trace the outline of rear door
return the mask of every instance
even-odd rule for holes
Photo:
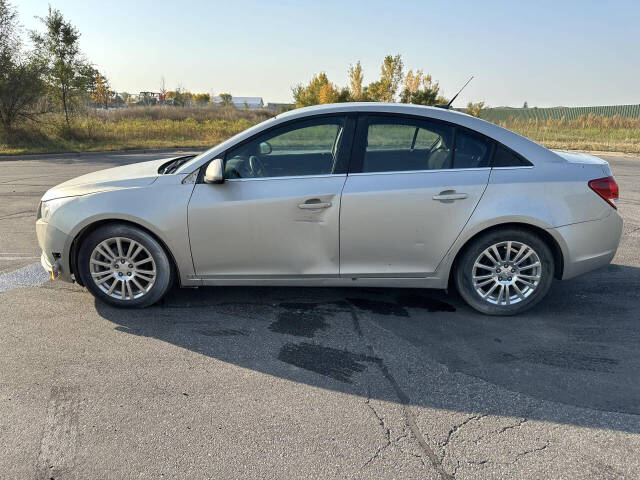
[[[340,276],[418,277],[428,275],[434,271],[467,222],[486,188],[490,172],[489,162],[492,154],[493,142],[477,134],[442,122],[403,116],[369,115],[359,117],[351,167],[342,194],[340,221]]]

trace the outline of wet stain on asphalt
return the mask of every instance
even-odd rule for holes
[[[345,383],[352,383],[351,377],[355,373],[363,372],[368,367],[367,363],[379,363],[382,361],[377,357],[375,357],[308,343],[295,344],[287,343],[281,349],[278,356],[279,360],[288,364],[326,376]]]
[[[588,355],[578,352],[542,349],[541,350],[531,351],[517,355],[506,352],[500,352],[494,357],[498,363],[505,363],[519,361],[567,369],[607,373],[613,372],[613,367],[619,364],[618,360],[606,357]]]
[[[210,329],[199,329],[194,331],[199,334],[212,337],[231,336],[245,336],[248,334],[245,330],[239,329],[216,329],[218,330]]]
[[[310,312],[306,307],[305,309],[294,309],[285,311],[278,314],[277,319],[269,327],[270,330],[277,333],[297,336],[302,337],[312,338],[318,330],[325,330],[330,326],[319,313]]]
[[[396,301],[403,307],[425,309],[429,312],[455,312],[456,308],[452,305],[443,301],[415,294],[396,295]]]
[[[378,300],[374,300],[362,298],[347,298],[347,301],[359,309],[382,315],[390,315],[408,317],[409,315],[406,309],[402,306],[396,303]]]

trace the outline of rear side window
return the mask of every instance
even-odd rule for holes
[[[488,167],[490,158],[492,151],[492,142],[486,138],[462,129],[458,129],[456,133],[456,139],[455,152],[453,164],[453,168],[457,169],[472,168],[479,168]]]
[[[366,141],[362,168],[362,172],[387,172],[444,169],[451,168],[451,163],[453,147],[453,130],[451,126],[432,121],[397,117],[372,116],[367,119]]]
[[[516,154],[502,145],[497,145],[496,150],[494,154],[493,161],[493,167],[510,167],[529,166],[533,165],[527,160]]]

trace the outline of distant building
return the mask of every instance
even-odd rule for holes
[[[265,109],[273,112],[278,113],[294,109],[295,108],[295,104],[291,103],[278,103],[268,102],[264,108]]]
[[[264,108],[264,103],[262,97],[239,97],[233,96],[232,101],[235,107],[239,109],[244,109],[242,108],[251,109],[260,109]],[[218,104],[222,103],[221,97],[217,96],[213,98],[213,103]]]

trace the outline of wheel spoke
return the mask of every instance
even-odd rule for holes
[[[156,272],[154,268],[154,270],[147,270],[137,269],[134,271],[138,274],[149,275],[155,275]]]
[[[538,280],[541,278],[540,275],[527,275],[519,274],[518,277],[530,280]]]
[[[116,279],[115,278],[113,282],[106,293],[109,295],[111,295],[113,292],[116,286],[116,284],[120,281]]]
[[[480,282],[475,285],[477,287],[475,288],[480,288],[489,284],[495,281],[493,280],[495,279],[491,278],[490,279]]]
[[[126,255],[127,258],[131,259],[131,254],[133,250],[134,247],[137,246],[137,242],[130,240]]]
[[[535,263],[521,267],[519,267],[520,271],[531,268],[540,266],[540,264],[539,262],[535,262]]]
[[[505,299],[506,305],[510,305],[510,295],[511,297],[510,289],[510,285],[506,285],[505,288]]]
[[[127,284],[126,285],[127,291],[131,299],[134,299],[134,296],[133,291],[131,287],[130,282],[123,282]]]
[[[111,259],[115,259],[116,257],[116,256],[111,249],[106,241],[104,241],[99,245],[103,247],[106,252],[108,252],[109,255]]]
[[[100,261],[92,258],[90,261],[91,264],[93,264],[109,268],[111,267],[111,264],[106,262]]]
[[[116,243],[118,255],[120,257],[124,257],[123,252],[121,238],[116,238]]]
[[[533,250],[529,250],[526,254],[519,259],[518,262],[515,262],[515,265],[518,266],[524,261],[532,255],[534,254],[534,252]]]
[[[112,257],[114,256],[108,254],[101,246],[97,246],[99,247],[96,247],[96,251],[105,258],[109,260],[110,261],[114,261],[115,257]]]
[[[153,277],[148,277],[144,275],[137,273],[136,272],[136,276],[141,279],[147,282],[151,282],[153,279]]]
[[[517,285],[515,282],[513,285],[513,287],[516,292],[516,293],[521,300],[524,300],[525,298],[524,294],[523,293]]]
[[[91,274],[94,278],[103,276],[111,273],[111,271],[109,270],[101,270],[103,271],[95,272],[91,272]]]
[[[521,245],[521,246],[518,252],[512,261],[515,263],[527,249],[528,248],[524,245]]]
[[[94,276],[94,282],[97,284],[95,285],[100,285],[102,284],[111,278],[113,278],[110,276],[105,276],[101,278],[95,278]]]
[[[505,257],[505,261],[508,262],[510,261],[511,251],[512,246],[512,242],[510,241],[507,242],[507,247]]]
[[[489,297],[498,286],[500,284],[496,283],[491,287],[492,288],[488,290],[482,297],[485,299]]]
[[[536,285],[528,281],[521,279],[523,278],[517,277],[519,278],[515,281],[519,281],[529,287],[533,289],[537,286]]]
[[[488,249],[484,251],[482,255],[489,259],[492,263],[494,266],[498,264],[499,263],[493,256],[489,250]]]
[[[491,248],[496,257],[499,263],[503,261],[497,249],[497,245],[493,245]]]
[[[476,281],[484,280],[485,279],[494,277],[493,276],[493,274],[486,274],[488,275],[473,276],[473,280]]]
[[[132,277],[131,280],[134,284],[140,291],[140,292],[144,294],[146,290],[137,280],[135,277]]]

